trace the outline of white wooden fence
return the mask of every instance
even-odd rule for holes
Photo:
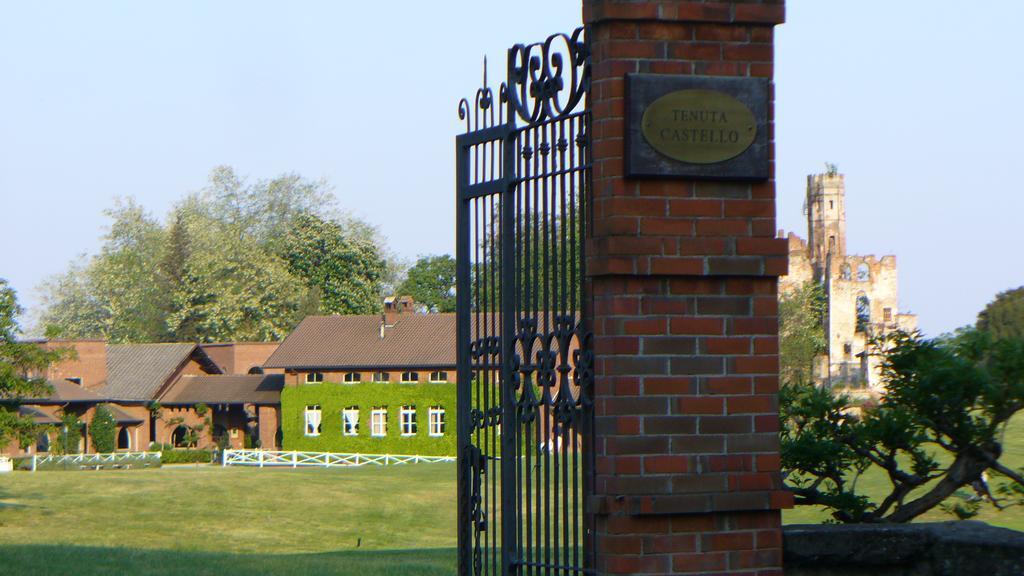
[[[158,452],[128,452],[76,454],[64,455],[55,455],[39,456],[33,453],[31,463],[31,470],[36,471],[40,466],[84,469],[91,468],[117,468],[146,467],[159,464],[163,453]]]
[[[369,465],[383,466],[416,463],[431,463],[454,462],[456,457],[444,456],[395,455],[354,454],[313,452],[285,451],[242,450],[227,449],[222,452],[222,466],[236,465],[266,467],[355,467]]]

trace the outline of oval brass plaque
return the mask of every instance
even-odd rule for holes
[[[753,113],[747,106],[729,94],[712,90],[690,89],[668,93],[651,103],[643,113],[641,131],[646,141],[657,151],[671,158],[685,162],[699,164],[711,164],[726,161],[739,155],[749,148],[757,134],[757,124]]]

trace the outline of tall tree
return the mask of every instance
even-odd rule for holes
[[[35,437],[39,429],[30,418],[20,416],[17,409],[21,397],[46,395],[50,389],[42,375],[48,366],[71,354],[67,349],[45,349],[37,344],[19,341],[18,336],[21,332],[16,319],[22,310],[18,304],[15,291],[9,286],[6,280],[0,279],[0,449],[4,448],[11,439],[17,439],[22,446],[28,445]]]
[[[43,310],[38,319],[38,327],[57,326],[64,336],[105,338],[117,342],[243,340],[281,339],[307,313],[374,313],[386,282],[392,282],[394,270],[375,227],[340,213],[327,184],[290,174],[248,184],[227,166],[212,170],[209,183],[202,192],[184,197],[162,225],[132,200],[121,201],[107,213],[113,220],[100,253],[72,265],[68,271],[43,285]]]
[[[826,296],[821,285],[813,282],[808,282],[781,296],[779,303],[779,339],[780,373],[782,381],[792,384],[812,384],[814,380],[814,367],[818,357],[826,351],[827,341],[823,321],[827,308]]]
[[[163,311],[168,331],[168,340],[190,342],[200,340],[198,319],[190,314],[180,314],[172,324],[166,321],[179,310],[188,291],[188,286],[195,280],[189,276],[188,270],[192,249],[186,210],[179,208],[175,211],[168,228],[166,245],[159,264],[156,280],[160,285],[165,294],[170,295]],[[190,311],[200,302],[188,301]]]
[[[163,249],[164,232],[160,224],[132,199],[117,200],[115,207],[105,212],[112,221],[99,255],[72,266],[68,272],[48,282],[42,287],[44,308],[40,321],[41,325],[58,327],[62,336],[72,338],[92,337],[109,339],[114,342],[157,341],[165,339],[167,334],[163,316],[170,295],[153,279],[155,266]]]
[[[91,265],[94,260],[84,256],[70,263],[67,271],[49,278],[39,287],[41,306],[36,319],[36,331],[41,333],[50,331],[66,338],[105,338],[107,327],[111,320],[111,312],[104,302],[104,296],[99,293],[91,279]]]
[[[298,315],[306,290],[288,271],[282,259],[261,249],[234,225],[217,224],[201,213],[190,213],[182,217],[189,241],[189,250],[179,277],[180,284],[173,295],[172,312],[166,317],[166,326],[175,339],[187,341],[263,341],[283,338],[299,320]]]
[[[259,180],[249,185],[228,166],[218,166],[211,171],[209,183],[201,195],[201,201],[207,204],[207,213],[216,220],[233,228],[236,232],[250,237],[260,244],[266,246],[273,246],[283,238],[301,216],[314,215],[326,220],[341,219],[336,200],[325,180],[308,180],[295,173],[287,173],[268,180]]]
[[[314,215],[303,215],[298,218],[281,242],[280,253],[286,262],[290,272],[318,294],[320,312],[334,314],[371,314],[379,311],[386,265],[376,245],[365,238],[349,235],[338,223],[324,220]]]
[[[413,266],[409,269],[405,280],[396,291],[397,295],[411,295],[417,303],[423,304],[433,312],[454,312],[456,307],[455,289],[456,263],[454,257],[447,255],[421,256]]]
[[[986,331],[998,338],[1011,338],[1024,339],[1024,286],[1009,290],[999,293],[995,299],[987,305],[983,311],[979,314],[976,326],[979,330]]]

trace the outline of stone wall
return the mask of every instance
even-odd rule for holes
[[[962,522],[928,523],[897,525],[791,525],[784,529],[785,576],[1019,576],[1024,573],[1024,533],[990,526],[981,522]]]

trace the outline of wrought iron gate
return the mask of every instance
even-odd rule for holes
[[[507,75],[496,96],[487,83],[486,61],[483,84],[472,101],[462,99],[458,111],[466,132],[457,137],[457,253],[458,349],[459,575],[589,574],[591,546],[582,507],[593,470],[590,447],[592,372],[591,337],[583,311],[583,283],[586,200],[590,183],[589,116],[585,106],[590,77],[587,47],[580,28],[570,35],[557,34],[540,43],[513,46],[508,52]]]

